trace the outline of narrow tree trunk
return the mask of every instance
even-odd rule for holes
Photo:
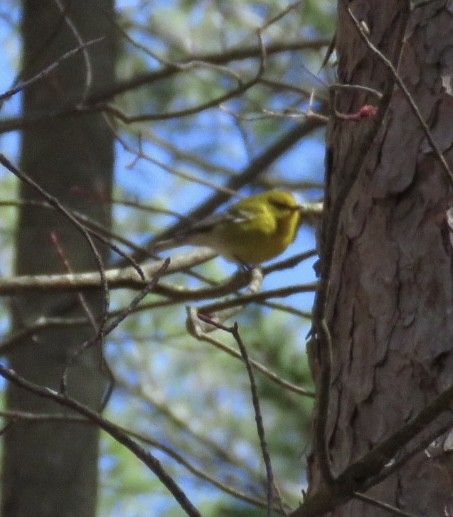
[[[447,161],[453,167],[453,114],[452,77],[453,14],[444,1],[424,2],[409,12],[408,2],[398,0],[385,2],[344,2],[340,0],[337,42],[339,82],[370,87],[391,95],[375,117],[354,122],[332,117],[328,139],[328,221],[323,233],[323,250],[328,249],[333,217],[338,217],[326,312],[333,343],[333,353],[327,438],[334,476],[409,421],[453,381],[453,321],[452,246],[444,216],[452,201],[452,183],[403,93],[381,61],[363,41],[346,11],[347,4],[373,43],[396,67]],[[429,453],[421,451],[400,470],[369,491],[368,495],[416,515],[442,516],[453,514],[452,458],[440,440]],[[361,92],[340,90],[336,97],[336,110],[352,114],[365,104],[379,104],[374,97]],[[369,504],[356,500],[334,510],[330,515],[354,517],[388,515],[385,511]],[[310,494],[322,485],[319,450],[315,450],[311,464]],[[321,371],[326,354],[312,354],[315,378],[319,388]]]
[[[21,168],[68,207],[83,212],[106,227],[110,226],[110,207],[92,199],[96,196],[108,199],[111,192],[113,160],[113,138],[101,114],[53,117],[53,113],[64,107],[83,103],[85,89],[90,94],[100,90],[113,81],[115,50],[112,21],[114,0],[71,1],[25,0],[23,4],[22,30],[24,43],[22,73],[24,79],[31,77],[58,60],[67,52],[94,38],[104,38],[65,60],[52,72],[23,92],[23,117],[42,119],[22,131]],[[4,440],[2,516],[89,516],[95,514],[97,486],[98,430],[90,425],[47,421],[43,423],[25,423],[19,420],[9,428]],[[87,242],[76,228],[58,212],[24,205],[19,212],[16,242],[16,274],[39,274],[65,271],[61,258],[51,240],[51,233],[55,232],[71,268],[76,271],[96,269],[96,263]],[[94,328],[87,327],[48,329],[22,341],[9,356],[10,366],[27,379],[58,391],[61,373],[69,352],[95,333]],[[32,325],[40,318],[56,316],[86,316],[76,296],[36,294],[15,297],[12,301],[14,331]],[[106,383],[99,367],[99,353],[94,350],[82,354],[76,365],[70,370],[69,393],[92,408],[98,409]],[[7,390],[7,409],[51,414],[62,410],[56,405],[10,385]],[[42,199],[26,185],[20,185],[20,199],[25,200]],[[101,296],[88,297],[87,302],[94,315],[100,315]],[[100,251],[106,259],[108,250],[104,249]]]

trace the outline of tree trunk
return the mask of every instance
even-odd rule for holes
[[[327,222],[324,226],[322,248],[325,252],[332,243],[332,227],[336,235],[325,314],[332,338],[332,367],[327,435],[328,448],[334,477],[408,422],[451,383],[453,378],[452,249],[445,214],[451,203],[452,183],[402,91],[383,62],[364,42],[346,10],[347,4],[373,44],[394,64],[447,161],[452,167],[453,118],[452,75],[453,13],[445,1],[424,2],[409,12],[408,2],[397,0],[391,2],[355,1],[347,3],[340,0],[337,45],[339,83],[371,87],[384,93],[384,100],[376,117],[354,121],[332,117],[328,135],[327,168]],[[442,516],[453,515],[452,457],[439,440],[429,450],[418,453],[398,471],[367,492],[369,496],[416,515]],[[365,104],[379,104],[373,96],[362,92],[338,90],[335,109],[343,113],[355,113]],[[342,516],[381,516],[389,513],[376,506],[355,499],[328,514]],[[319,449],[311,457],[309,494],[314,493],[322,485]],[[319,390],[326,353],[312,352],[315,381]],[[332,225],[336,216],[339,225]]]
[[[23,92],[23,117],[41,119],[22,131],[21,169],[68,207],[84,213],[108,229],[110,225],[110,206],[93,200],[96,196],[109,199],[112,185],[113,153],[113,137],[101,114],[91,114],[54,117],[53,113],[66,107],[83,103],[85,89],[90,94],[98,92],[113,81],[115,54],[114,31],[111,19],[113,15],[113,0],[94,0],[89,2],[42,0],[24,0],[22,26],[24,44],[22,68],[22,79],[30,78],[61,58],[66,53],[95,38],[104,39],[61,61],[58,67]],[[4,440],[2,516],[89,516],[95,514],[97,486],[98,429],[89,425],[49,421],[38,423],[18,421],[9,428]],[[16,240],[16,274],[38,274],[67,271],[51,239],[51,232],[55,233],[72,271],[96,270],[96,262],[85,238],[60,212],[24,205],[19,212]],[[10,367],[25,378],[58,391],[61,374],[69,353],[96,332],[94,328],[87,326],[47,330],[23,340],[9,356]],[[57,316],[86,316],[76,296],[34,293],[12,299],[13,329],[18,330],[31,325],[39,319]],[[83,353],[69,374],[69,394],[93,408],[99,408],[106,382],[99,368],[99,349]],[[9,384],[7,391],[6,409],[50,414],[61,412],[61,408]],[[20,187],[20,200],[44,200],[23,183]],[[87,297],[87,303],[95,316],[100,314],[101,294]],[[109,251],[104,247],[100,252],[105,259]]]

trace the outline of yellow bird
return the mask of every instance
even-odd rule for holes
[[[272,190],[245,198],[235,203],[224,211],[206,218],[196,223],[174,238],[156,243],[155,251],[187,245],[206,246],[211,248],[228,260],[245,265],[256,265],[269,260],[281,254],[294,240],[301,223],[301,206],[292,194],[284,191]]]

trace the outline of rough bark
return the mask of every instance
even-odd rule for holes
[[[24,45],[21,77],[25,79],[38,73],[69,51],[94,38],[104,37],[103,41],[96,43],[85,50],[90,62],[92,76],[90,81],[85,57],[81,52],[60,63],[58,67],[23,92],[23,114],[26,118],[46,116],[43,120],[26,128],[22,133],[21,168],[66,206],[84,213],[108,228],[110,224],[110,210],[108,205],[92,201],[95,195],[108,199],[111,191],[113,160],[113,138],[101,114],[55,117],[51,114],[63,107],[81,103],[85,87],[92,94],[113,81],[115,56],[114,29],[110,18],[113,14],[113,0],[78,1],[26,0],[23,4],[22,32]],[[95,514],[97,486],[98,432],[94,426],[62,422],[28,423],[16,421],[5,435],[2,486],[2,516],[89,516]],[[72,269],[78,271],[96,269],[96,263],[87,242],[76,228],[57,211],[24,206],[19,213],[16,240],[16,274],[39,274],[66,271],[62,261],[51,241],[51,232],[55,232]],[[94,329],[87,328],[49,330],[24,340],[8,357],[11,367],[24,377],[43,386],[58,390],[60,377],[69,352],[93,335]],[[13,327],[17,330],[32,324],[40,317],[85,315],[75,294],[63,295],[34,293],[12,299]],[[81,356],[69,375],[69,394],[93,408],[98,408],[106,384],[99,368],[99,353],[92,349]],[[44,413],[62,412],[56,405],[10,385],[7,390],[7,409]],[[98,316],[101,306],[100,294],[86,298],[93,314]],[[42,199],[26,185],[20,185],[20,199]],[[77,187],[86,196],[74,194],[73,187]],[[108,251],[104,248],[100,251],[106,259]],[[57,8],[59,2],[65,11]]]
[[[452,202],[452,185],[401,90],[377,56],[365,45],[344,8],[347,3],[354,14],[369,30],[369,39],[393,62],[402,78],[448,163],[453,167],[453,108],[452,85],[453,11],[450,3],[442,0],[425,3],[409,12],[408,3],[399,0],[384,2],[362,1],[344,2],[340,0],[337,40],[339,83],[368,86],[384,92],[391,90],[390,101],[375,118],[352,122],[332,117],[328,134],[328,160],[327,223],[322,237],[329,237],[327,229],[346,184],[352,185],[344,200],[337,230],[326,311],[333,342],[332,369],[327,437],[334,475],[338,475],[348,466],[410,420],[451,383],[453,378],[453,337],[452,248],[444,215]],[[432,517],[453,514],[452,459],[441,439],[428,454],[420,452],[399,471],[370,490],[367,494],[403,510]],[[377,102],[365,93],[341,91],[337,96],[336,108],[343,113],[354,113],[364,104]],[[369,504],[355,500],[329,513],[336,516],[381,516],[389,513]],[[314,493],[322,484],[319,465],[319,451],[315,450],[311,463],[310,494]],[[316,352],[312,356],[315,379],[319,386],[322,365]]]

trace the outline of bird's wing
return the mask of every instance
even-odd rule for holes
[[[199,233],[209,231],[214,227],[225,222],[241,223],[250,221],[257,215],[256,211],[237,207],[231,207],[231,208],[223,212],[209,216],[193,224],[188,231],[187,234]]]

